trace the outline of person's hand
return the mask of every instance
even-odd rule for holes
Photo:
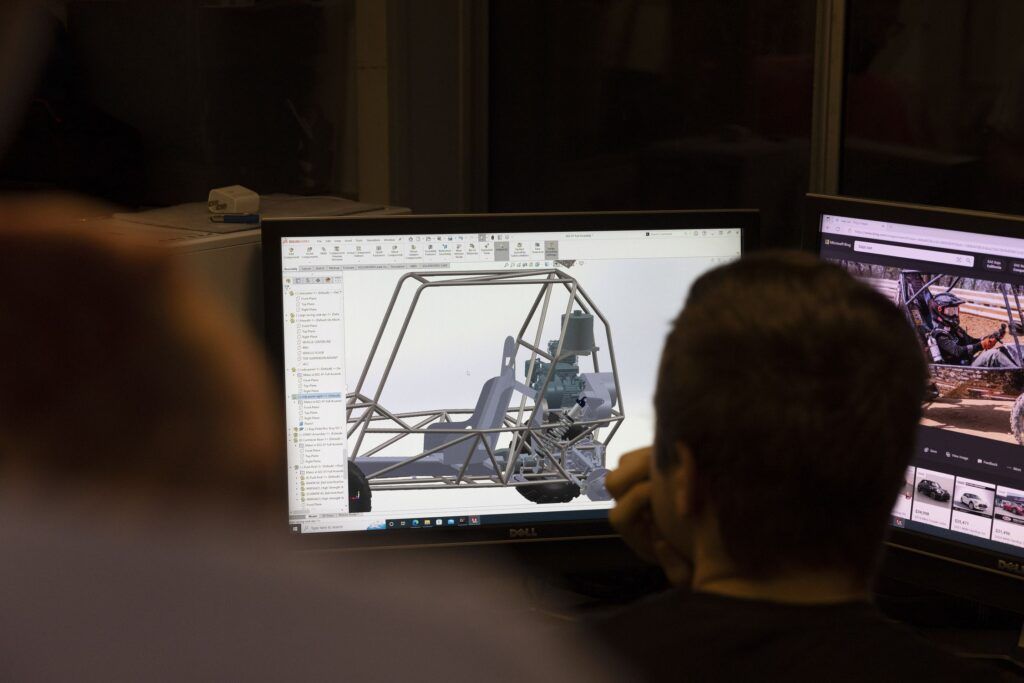
[[[605,481],[606,487],[616,501],[616,506],[609,512],[609,519],[614,529],[619,533],[630,548],[643,560],[661,567],[672,585],[688,584],[692,575],[692,562],[677,552],[661,534],[655,525],[651,505],[651,489],[650,470],[652,466],[652,448],[648,447],[629,452],[622,457],[616,470],[608,474]]]
[[[626,453],[620,460],[617,468],[606,476],[605,485],[616,502],[609,514],[609,519],[613,527],[636,554],[642,559],[651,563],[658,562],[653,547],[653,517],[651,511],[651,491],[650,470],[653,450],[649,447]]]
[[[994,337],[990,336],[991,337],[986,337],[981,340],[981,346],[983,350],[989,350],[996,346],[998,340]]]

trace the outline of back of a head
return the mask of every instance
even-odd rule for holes
[[[254,343],[224,315],[210,296],[184,275],[165,252],[154,247],[131,246],[91,234],[90,225],[69,221],[60,200],[5,200],[0,209],[0,318],[4,323],[0,354],[6,361],[0,383],[0,469],[39,481],[81,489],[116,487],[126,497],[175,497],[184,501],[199,497],[254,501],[267,499],[273,485],[271,471],[276,441],[265,366]]]
[[[693,450],[699,491],[716,515],[724,548],[739,570],[752,577],[774,576],[791,569],[840,569],[865,577],[872,571],[888,517],[912,453],[926,374],[920,346],[900,311],[882,296],[836,267],[801,253],[767,252],[745,258],[706,274],[693,285],[687,302],[666,342],[656,397],[659,466],[668,467],[673,450],[663,446],[682,441]]]

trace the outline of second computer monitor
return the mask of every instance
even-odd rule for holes
[[[958,563],[1017,575],[1024,560],[1024,221],[1013,217],[840,198],[811,196],[806,245],[885,295],[901,310],[918,335],[921,351],[930,368],[930,380],[925,390],[917,448],[892,511],[893,541],[897,545]]]

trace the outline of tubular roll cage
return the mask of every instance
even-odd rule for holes
[[[501,427],[486,429],[429,429],[431,433],[451,433],[461,436],[437,447],[422,451],[367,476],[373,489],[439,489],[452,487],[477,488],[514,485],[523,486],[557,483],[580,483],[566,464],[567,451],[602,427],[611,425],[611,431],[600,444],[608,446],[625,417],[609,323],[575,278],[558,269],[502,270],[455,273],[448,271],[407,272],[398,281],[354,391],[346,395],[347,438],[356,440],[348,455],[351,463],[358,457],[367,458],[413,434],[427,434],[430,423],[451,423],[453,415],[471,414],[474,410],[464,408],[398,413],[387,410],[379,401],[421,295],[428,289],[446,287],[539,285],[540,289],[515,339],[511,362],[514,366],[519,349],[524,348],[530,352],[527,379],[532,378],[538,356],[551,363],[542,384],[532,397],[533,405],[528,407],[525,386],[515,383],[521,395],[519,406],[507,408]],[[599,319],[604,328],[618,406],[612,408],[610,417],[574,422],[584,430],[562,445],[556,453],[543,451],[544,437],[558,422],[542,424],[541,401],[554,374],[557,362],[574,354],[563,351],[563,341],[570,314],[575,307]],[[466,471],[476,451],[476,446],[471,447],[457,474],[430,477],[385,477],[392,471],[446,449],[471,440],[483,445],[495,475],[467,475]],[[419,282],[373,397],[364,394],[364,384],[404,285],[411,281]],[[552,293],[558,286],[565,287],[569,295],[555,353],[551,354],[540,347]],[[524,451],[542,457],[553,466],[555,473],[522,474],[515,481],[516,468]],[[487,436],[506,432],[514,436],[507,463],[502,467]],[[363,440],[366,434],[394,435],[362,454]],[[523,339],[539,307],[540,317],[532,343]],[[594,372],[600,372],[598,350],[593,351]],[[386,426],[373,426],[382,421]]]

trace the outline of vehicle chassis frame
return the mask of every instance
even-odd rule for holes
[[[527,377],[531,379],[538,356],[547,359],[549,366],[541,387],[535,391],[516,381],[516,388],[521,396],[518,408],[511,406],[506,410],[502,426],[490,429],[429,429],[431,433],[453,433],[462,437],[403,459],[367,476],[372,490],[418,490],[423,489],[515,487],[564,483],[580,484],[580,476],[567,463],[568,450],[590,436],[595,444],[607,447],[625,418],[622,395],[609,322],[575,278],[556,268],[530,270],[428,271],[406,273],[398,281],[354,390],[346,395],[347,439],[355,441],[349,452],[349,461],[355,463],[357,458],[369,458],[409,436],[427,433],[431,423],[451,423],[453,415],[472,414],[473,408],[445,409],[399,413],[388,411],[379,401],[421,295],[428,289],[445,287],[534,285],[541,287],[515,339],[511,361],[514,367],[520,347],[530,352]],[[545,452],[545,432],[559,425],[558,421],[541,424],[538,419],[543,397],[555,373],[557,362],[576,353],[563,352],[563,342],[570,314],[576,308],[595,316],[603,325],[617,402],[607,418],[576,421],[583,431],[561,444],[556,452]],[[404,466],[469,440],[476,440],[484,446],[495,475],[466,475],[467,470],[476,452],[476,447],[469,448],[465,461],[454,475],[390,477],[386,475]],[[400,295],[407,282],[419,282],[373,397],[364,394],[364,385]],[[569,295],[555,351],[552,355],[540,347],[552,293],[558,287],[566,288]],[[506,432],[513,436],[514,445],[503,468],[486,435]],[[552,467],[540,473],[517,475],[517,467],[523,453],[530,453]],[[363,438],[366,434],[394,435],[361,454]],[[539,308],[541,312],[533,342],[523,339]],[[609,425],[612,429],[602,441],[596,437],[596,430]],[[593,353],[594,372],[600,372],[599,348],[595,347]],[[533,406],[526,406],[527,397],[533,398]],[[383,421],[391,426],[373,426]]]

